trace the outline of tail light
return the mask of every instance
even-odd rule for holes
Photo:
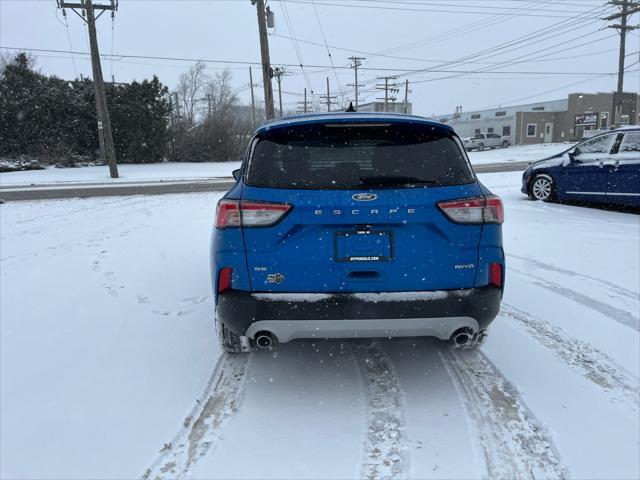
[[[218,276],[217,291],[221,293],[231,288],[232,268],[228,267],[223,267],[225,268],[220,269]]]
[[[490,196],[449,201],[439,202],[437,205],[444,214],[452,221],[456,223],[471,224],[491,223],[498,224],[502,224],[504,220],[504,212],[502,202],[500,198],[491,194]]]
[[[216,227],[222,229],[230,227],[254,227],[271,226],[279,222],[292,207],[289,204],[231,200],[227,199],[223,199],[218,202],[216,220]]]
[[[490,284],[491,284],[497,287],[502,288],[503,282],[503,276],[502,265],[499,263],[489,263]]]
[[[240,226],[240,219],[239,202],[234,200],[228,200],[222,199],[217,203],[216,222],[216,227],[221,229],[229,227],[235,227]]]

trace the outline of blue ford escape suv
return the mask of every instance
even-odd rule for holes
[[[486,329],[498,313],[503,290],[504,266],[501,226],[503,219],[503,203],[476,179],[460,140],[451,127],[413,115],[341,113],[290,117],[264,125],[254,133],[234,187],[219,201],[212,241],[212,260],[216,328],[223,348],[232,354],[295,339],[433,336],[467,348],[480,344]]]

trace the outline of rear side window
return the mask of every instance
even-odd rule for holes
[[[422,125],[402,124],[369,125],[365,124],[337,125],[316,124],[282,128],[262,134],[257,140],[250,158],[245,181],[248,185],[273,188],[317,189],[406,188],[428,186],[440,186],[464,184],[474,181],[473,174],[458,140],[447,131]]]
[[[640,132],[626,132],[623,138],[619,148],[619,153],[636,152],[640,152]]]

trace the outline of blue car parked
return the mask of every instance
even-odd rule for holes
[[[212,272],[216,307],[215,320],[221,344],[228,353],[247,351],[255,345],[268,349],[273,343],[308,338],[349,338],[433,336],[467,348],[480,344],[488,325],[498,313],[503,290],[504,264],[502,237],[503,208],[501,201],[477,180],[460,140],[451,127],[419,117],[389,114],[342,113],[291,117],[260,127],[252,138],[234,187],[219,201],[212,241]]]
[[[597,135],[551,157],[531,163],[523,174],[521,191],[535,200],[552,201],[584,201],[633,206],[640,206],[640,126],[628,126]]]

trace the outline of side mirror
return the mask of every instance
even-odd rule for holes
[[[569,152],[569,157],[571,162],[574,163],[581,163],[579,159],[576,157],[580,155],[581,151],[576,147],[574,150]]]
[[[239,179],[241,171],[241,169],[235,169],[237,170],[233,170],[232,174],[234,179],[237,180]]]

